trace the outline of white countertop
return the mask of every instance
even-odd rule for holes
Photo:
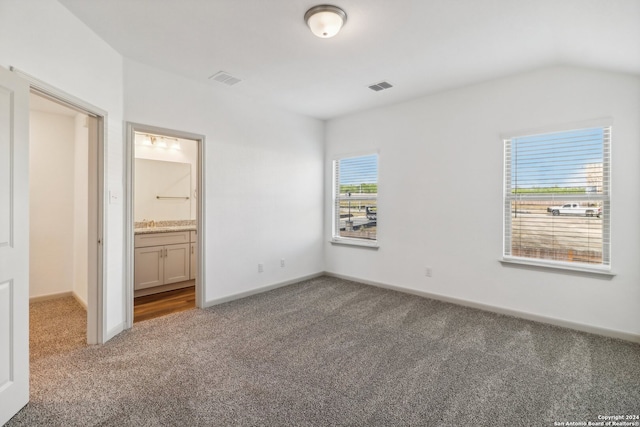
[[[196,231],[196,225],[185,225],[183,226],[166,226],[158,227],[136,228],[134,230],[134,234],[142,234],[163,233],[173,232],[188,231]]]

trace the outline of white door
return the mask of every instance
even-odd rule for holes
[[[0,425],[4,424],[29,401],[29,332],[28,327],[29,317],[29,279],[28,275],[29,247],[28,197],[29,193],[28,154],[29,84],[9,71],[0,66]]]

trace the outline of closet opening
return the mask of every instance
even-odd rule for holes
[[[62,99],[32,87],[30,95],[29,180],[29,276],[31,361],[69,351],[77,347],[102,342],[101,316],[102,262],[101,178],[102,117]]]

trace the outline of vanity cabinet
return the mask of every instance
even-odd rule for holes
[[[134,244],[135,248],[134,273],[134,289],[138,290],[185,281],[191,279],[191,255],[192,245],[190,241],[190,231],[183,232],[155,233],[136,235]]]

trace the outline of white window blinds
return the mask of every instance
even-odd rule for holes
[[[349,238],[375,241],[377,237],[377,208],[378,186],[378,154],[345,158],[334,161],[334,224],[333,239]]]
[[[504,236],[504,257],[513,257],[610,266],[610,161],[611,127],[600,127],[518,137],[505,140]]]

